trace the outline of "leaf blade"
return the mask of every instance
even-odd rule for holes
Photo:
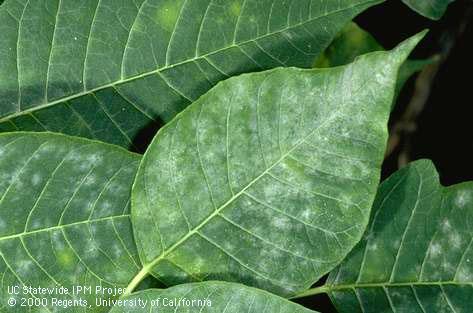
[[[73,287],[87,285],[94,288],[94,292],[89,295],[85,294],[80,297],[89,301],[91,312],[104,312],[104,308],[95,307],[95,297],[108,297],[95,294],[95,286],[125,287],[141,267],[131,229],[129,200],[131,185],[141,157],[119,148],[101,143],[49,133],[10,133],[0,135],[0,270],[4,273],[2,281],[1,304],[7,312],[17,311],[23,308],[7,306],[9,295],[6,291],[8,286],[17,286],[29,288],[64,286],[71,292]],[[44,296],[49,302],[44,310],[49,311],[55,309],[51,302],[52,297],[70,301],[73,295],[60,295],[53,292]],[[68,311],[79,312],[83,307],[69,307]],[[38,294],[32,293],[24,296],[36,298]]]
[[[121,1],[101,0],[83,5],[77,2],[55,0],[28,2],[6,1],[0,9],[1,40],[0,54],[5,56],[0,66],[1,90],[0,115],[0,131],[25,130],[46,130],[98,139],[127,147],[133,146],[129,143],[148,125],[167,121],[223,78],[240,73],[271,68],[282,64],[302,66],[309,66],[315,56],[323,50],[344,23],[363,10],[382,0],[346,0],[339,6],[309,6],[309,1],[300,1],[287,8],[286,2],[278,0],[273,3],[250,0],[242,7],[242,1],[213,3],[209,0],[193,1],[152,0]]]
[[[160,131],[144,156],[132,193],[132,220],[145,272],[151,272],[169,285],[188,280],[220,279],[242,282],[285,295],[307,288],[342,259],[352,247],[366,225],[372,198],[366,195],[373,195],[386,142],[386,123],[393,90],[398,67],[423,35],[412,39],[392,53],[381,52],[360,58],[353,65],[327,70],[280,69],[237,77],[223,82],[196,102]],[[337,218],[334,223],[329,217],[338,214],[352,219]],[[366,76],[366,68],[373,69],[377,74]],[[366,116],[371,116],[377,123],[367,123]],[[342,169],[334,158],[338,155],[337,159],[344,164]],[[373,95],[370,90],[384,90]],[[278,229],[268,233],[264,229]],[[359,103],[367,106],[360,110]]]
[[[324,68],[345,65],[352,62],[357,56],[376,51],[386,51],[376,40],[371,34],[361,28],[356,23],[351,22],[341,31],[330,45],[316,61],[313,67],[320,68]],[[400,68],[393,107],[396,103],[396,100],[402,89],[409,79],[411,77],[422,70],[427,66],[438,61],[438,58],[434,56],[428,59],[416,60],[408,59]]]
[[[194,305],[181,304],[190,312],[198,312],[205,311],[210,313],[219,312],[233,313],[248,312],[248,313],[259,312],[304,313],[315,312],[264,291],[237,284],[221,282],[206,282],[204,283],[198,283],[181,285],[167,289],[153,290],[148,290],[133,294],[123,299],[125,301],[132,301],[140,299],[149,302],[140,309],[134,309],[134,312],[162,312],[166,313],[175,312],[177,304],[169,305],[171,299],[187,299],[194,301]],[[125,307],[116,307],[111,310],[112,313],[128,312],[129,308]],[[151,305],[151,300],[159,299],[160,308]]]
[[[397,172],[381,185],[367,236],[340,267],[330,276],[327,286],[330,296],[341,312],[355,312],[368,305],[367,296],[376,297],[379,301],[371,307],[377,310],[397,311],[408,307],[411,312],[446,312],[467,310],[469,299],[472,293],[471,263],[467,262],[472,252],[469,243],[471,239],[467,229],[471,213],[471,203],[467,201],[472,189],[471,182],[443,188],[439,182],[438,175],[431,161],[424,160],[414,162],[407,167]],[[391,240],[386,240],[386,234],[390,234]]]

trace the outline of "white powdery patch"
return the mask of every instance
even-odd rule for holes
[[[446,259],[445,258],[442,264],[442,269],[443,267],[444,271],[449,272],[454,272],[456,268],[453,264]]]
[[[403,298],[406,296],[404,295],[400,292],[395,289],[392,290],[389,290],[389,294],[394,298],[400,299],[398,298]]]
[[[276,187],[275,189],[272,185],[269,184],[265,186],[263,191],[265,199],[272,199],[278,195],[279,193]]]
[[[310,209],[305,209],[301,214],[301,218],[304,220],[308,220],[311,217],[312,213]]]
[[[377,243],[373,243],[373,244],[368,245],[368,250],[372,251],[376,251],[378,250],[378,246]]]
[[[91,174],[92,175],[90,175],[85,179],[84,184],[84,185],[88,186],[93,185],[96,181],[96,176]]]
[[[0,190],[4,188],[7,188],[11,183],[13,178],[12,177],[10,174],[2,174],[0,177]]]
[[[93,236],[97,236],[97,233],[100,231],[101,227],[100,228],[99,223],[91,223],[90,226],[90,231],[92,235]]]
[[[123,185],[119,184],[115,184],[109,188],[112,194],[116,195],[120,195],[127,194],[129,192],[129,188],[128,188]]]
[[[41,228],[42,226],[42,224],[40,220],[38,219],[34,219],[33,222],[30,223],[31,227],[29,229],[35,230]]]
[[[462,239],[459,233],[457,232],[452,232],[449,236],[449,241],[452,246],[452,247],[457,248],[455,249],[461,248],[462,243]]]
[[[82,155],[76,152],[71,152],[66,156],[65,161],[71,161],[75,163],[75,162],[83,160],[82,159]]]
[[[473,193],[469,191],[465,190],[463,190],[459,192],[455,199],[455,205],[459,207],[460,208],[466,208],[468,203],[473,202]]]
[[[194,271],[199,272],[200,272],[201,269],[205,267],[206,263],[207,263],[206,260],[199,255],[196,255],[193,259],[192,267]]]
[[[92,166],[94,164],[87,162],[89,161],[80,161],[79,164],[80,164],[79,167],[78,167],[81,172],[85,172],[89,170]]]
[[[51,234],[51,242],[53,243],[54,249],[58,250],[62,250],[65,249],[65,244],[63,238],[62,232],[58,231],[56,231]]]
[[[98,154],[92,154],[87,157],[87,161],[92,164],[97,165],[101,163],[103,159],[103,156]]]
[[[442,253],[442,248],[440,244],[436,243],[435,243],[433,244],[432,244],[429,250],[430,254],[434,257],[437,257],[441,255]]]
[[[41,181],[42,180],[42,176],[38,173],[37,173],[33,174],[33,175],[31,179],[31,182],[33,186],[37,186]]]
[[[30,260],[22,260],[17,262],[18,266],[18,268],[17,272],[21,275],[26,275],[24,276],[31,275],[31,273],[34,269],[34,265],[32,261]]]
[[[24,183],[22,179],[22,178],[17,176],[16,180],[14,181],[15,185],[18,189],[22,189],[24,187]],[[19,176],[19,173],[18,174]]]
[[[106,201],[100,206],[100,216],[108,216],[112,215],[113,211],[112,210],[112,204],[110,202]]]
[[[291,227],[290,221],[289,223],[288,220],[284,218],[275,218],[273,221],[273,226],[278,229],[282,230],[286,229],[290,229]]]
[[[122,247],[116,243],[112,245],[111,249],[113,254],[116,259],[120,258],[123,254],[124,252]]]
[[[97,258],[100,254],[100,252],[95,243],[93,244],[90,245],[90,246],[85,252],[89,257],[93,259]]]
[[[450,223],[448,219],[446,219],[442,224],[442,230],[445,232],[449,232],[452,228]]]

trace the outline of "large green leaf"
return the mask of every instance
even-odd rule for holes
[[[82,139],[73,138],[56,134],[13,133],[0,135],[0,272],[2,276],[0,287],[0,312],[30,312],[29,308],[20,306],[20,297],[47,298],[50,304],[42,310],[36,305],[31,312],[57,312],[51,302],[53,297],[68,301],[77,298],[87,299],[93,308],[68,308],[66,312],[103,312],[104,309],[95,308],[95,298],[109,297],[95,294],[95,286],[112,287],[125,287],[141,268],[133,236],[129,215],[131,186],[140,160],[139,156],[113,146]],[[7,287],[13,286],[40,287],[52,287],[61,285],[72,290],[72,286],[91,286],[94,292],[89,295],[62,296],[55,293],[51,295],[24,294],[16,295],[17,305],[11,308],[6,301],[12,296],[7,293]]]
[[[381,185],[374,207],[368,232],[363,240],[338,269],[331,274],[326,288],[340,312],[354,313],[359,312],[379,312],[440,313],[471,312],[473,293],[473,182],[443,188],[439,183],[438,175],[431,161],[422,160],[415,162],[395,173]]]
[[[403,0],[403,2],[415,11],[424,16],[434,20],[439,20],[443,16],[446,11],[449,4],[456,0]]]
[[[160,131],[144,156],[132,193],[132,221],[144,269],[131,286],[150,272],[169,286],[184,281],[216,279],[241,282],[286,296],[307,288],[341,261],[359,240],[365,229],[376,190],[387,137],[386,127],[398,69],[423,34],[420,34],[390,53],[381,52],[362,57],[351,65],[332,69],[279,69],[232,78],[221,83],[193,104]]]
[[[181,285],[167,289],[161,290],[156,289],[143,291],[124,298],[122,303],[111,310],[111,313],[127,313],[131,311],[137,313],[173,313],[177,312],[198,313],[204,312],[209,313],[301,313],[315,313],[315,311],[309,310],[299,305],[269,293],[256,289],[237,284],[222,282],[207,282],[203,283],[198,283]],[[185,299],[178,308],[177,304],[180,299]],[[143,306],[137,309],[135,303]],[[170,301],[175,301],[174,304]]]
[[[7,0],[0,9],[0,131],[27,130],[36,131],[47,130],[88,137],[139,150],[133,142],[144,133],[155,130],[161,121],[167,122],[176,114],[222,79],[240,73],[272,68],[281,65],[309,67],[317,55],[326,48],[332,39],[345,24],[363,10],[384,0],[345,0],[339,1],[283,0],[54,0]]]

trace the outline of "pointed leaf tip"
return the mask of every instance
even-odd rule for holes
[[[427,34],[430,30],[426,29],[400,43],[397,47],[392,50],[392,54],[394,54],[396,58],[398,58],[399,62],[404,62],[419,43]]]

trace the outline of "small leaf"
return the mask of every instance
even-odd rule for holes
[[[162,123],[171,120],[175,115],[221,80],[236,74],[285,66],[308,67],[346,23],[359,13],[383,0],[310,1],[260,0],[96,0],[84,1],[48,0],[24,1],[7,0],[0,8],[0,131],[28,130],[33,131],[52,131],[102,140],[140,151],[143,147],[137,147],[135,141],[149,133],[153,134]]]
[[[92,306],[87,312],[104,312],[103,308],[95,308],[95,298],[108,297],[95,294],[95,287],[125,287],[141,267],[133,237],[129,215],[131,185],[140,160],[138,156],[120,148],[92,141],[48,133],[11,133],[0,135],[0,271],[2,275],[0,290],[0,306],[2,312],[30,312],[29,307],[20,306],[20,297],[45,298],[49,300],[47,307],[54,312],[58,309],[50,302],[53,297],[68,301],[75,298],[87,299]],[[8,307],[7,300],[12,296],[7,293],[7,287],[18,286],[51,288],[62,285],[72,291],[72,286],[92,286],[92,294],[62,296],[55,293],[44,296],[36,294],[16,295],[18,306]],[[82,308],[68,308],[66,312],[84,312]]]
[[[422,160],[413,163],[395,173],[381,185],[373,210],[370,225],[363,240],[337,270],[332,272],[326,286],[333,301],[341,313],[372,312],[407,312],[418,313],[470,312],[473,294],[473,182],[465,183],[449,187],[442,187],[439,182],[438,175],[432,163],[426,160]]]
[[[152,289],[133,294],[123,299],[129,303],[141,303],[145,307],[137,308],[132,304],[128,306],[116,307],[112,309],[110,313],[126,313],[130,312],[143,313],[172,313],[184,311],[190,313],[198,313],[202,312],[209,313],[271,313],[275,312],[282,313],[316,313],[315,311],[309,310],[299,305],[269,293],[256,289],[237,284],[222,282],[207,282],[203,283],[198,283],[181,285],[167,289]],[[179,308],[178,307],[180,299],[181,301]]]
[[[386,127],[398,69],[409,53],[421,38],[422,33],[390,53],[381,52],[362,57],[349,66],[323,70],[280,69],[235,77],[221,83],[179,115],[159,132],[144,157],[134,186],[132,200],[132,222],[144,268],[142,274],[151,273],[170,286],[184,281],[215,280],[237,281],[287,296],[307,288],[341,261],[359,240],[365,229],[376,190],[387,137]]]
[[[424,16],[434,20],[439,20],[443,16],[446,11],[449,4],[456,0],[403,0],[403,2],[416,12]]]

